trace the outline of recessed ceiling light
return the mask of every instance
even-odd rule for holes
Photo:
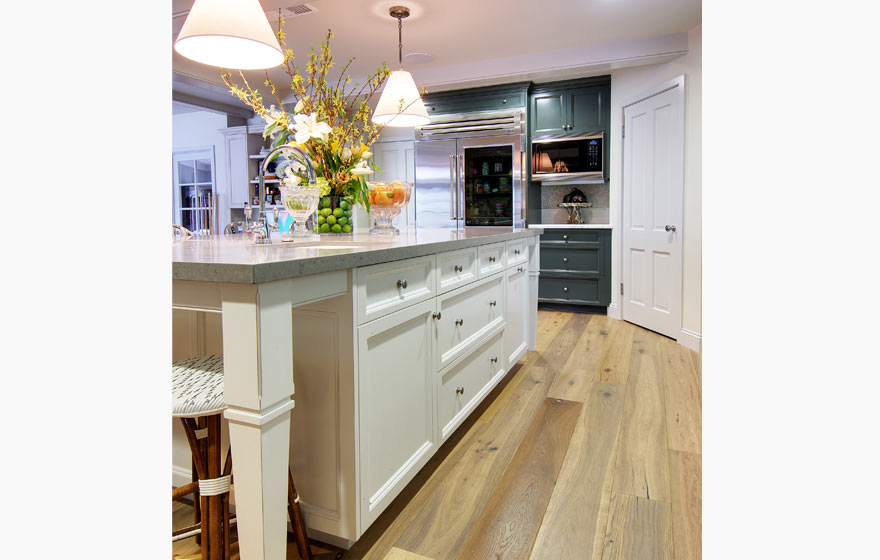
[[[407,53],[404,57],[408,64],[426,64],[431,62],[434,60],[434,56],[428,53],[415,52],[413,53]]]

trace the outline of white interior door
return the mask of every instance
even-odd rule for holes
[[[674,85],[657,89],[662,92],[624,107],[623,202],[623,319],[676,339],[680,337],[682,297],[682,233],[684,162],[684,109],[683,81],[678,79]]]

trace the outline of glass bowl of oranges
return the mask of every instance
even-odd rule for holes
[[[370,213],[376,226],[370,230],[370,234],[399,234],[399,230],[392,225],[392,221],[410,201],[412,194],[413,183],[401,181],[372,181],[367,183],[369,188]]]

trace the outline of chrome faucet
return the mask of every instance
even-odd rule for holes
[[[259,231],[264,234],[257,239],[256,243],[261,244],[270,243],[270,233],[279,229],[278,224],[278,220],[280,209],[276,207],[273,213],[275,221],[275,226],[269,226],[268,222],[264,214],[265,208],[264,180],[268,165],[274,156],[284,151],[291,151],[299,153],[305,162],[307,169],[307,174],[310,186],[316,185],[316,178],[313,164],[305,151],[296,146],[286,145],[282,145],[270,151],[263,160],[259,172],[259,190],[260,194],[259,199],[259,211],[258,220],[256,224],[251,223],[250,207],[246,206],[245,210],[246,214],[246,221],[248,224],[248,231]]]

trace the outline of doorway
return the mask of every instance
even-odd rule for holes
[[[682,324],[682,230],[684,181],[684,75],[662,85],[623,107],[622,228],[622,305],[623,319],[675,339],[679,338]]]

